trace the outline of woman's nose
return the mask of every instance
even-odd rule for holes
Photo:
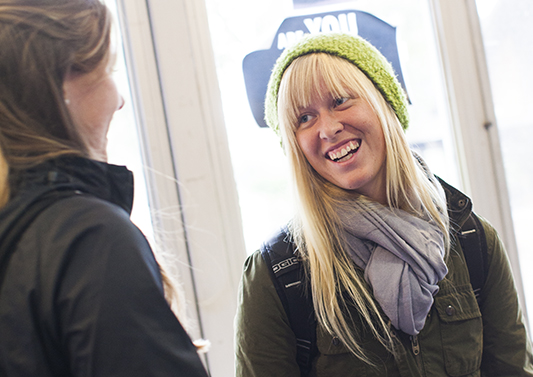
[[[117,109],[117,111],[121,109],[122,109],[125,104],[125,100],[123,96],[121,95],[119,95],[119,105]]]
[[[319,120],[319,135],[321,139],[327,140],[332,139],[339,133],[344,129],[344,125],[333,117],[329,116],[321,116]]]

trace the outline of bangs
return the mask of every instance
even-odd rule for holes
[[[301,110],[307,107],[316,100],[322,100],[326,97],[334,98],[366,96],[360,82],[365,80],[371,83],[361,71],[353,64],[342,58],[325,53],[312,53],[295,59],[286,70],[281,81],[278,96],[278,117],[283,128],[295,130],[298,126],[298,119]]]

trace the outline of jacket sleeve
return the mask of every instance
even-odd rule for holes
[[[246,260],[239,289],[238,306],[235,322],[236,364],[236,377],[300,377],[299,367],[296,362],[296,339],[293,333],[281,302],[269,274],[268,267],[259,252],[255,252]]]
[[[144,236],[130,221],[127,213],[118,207],[94,198],[73,198],[62,206],[69,206],[67,211],[56,204],[57,217],[61,221],[52,221],[40,240],[41,244],[66,251],[63,260],[56,271],[44,270],[51,274],[49,280],[53,286],[43,289],[44,292],[52,292],[50,316],[57,323],[48,323],[48,329],[56,330],[59,345],[67,356],[72,376],[114,376],[177,376],[206,377],[207,375],[195,348],[186,332],[171,310],[164,297],[159,267]],[[49,266],[58,266],[54,261]]]
[[[488,253],[488,269],[486,282],[481,292],[482,303],[481,308],[484,329],[483,334],[484,339],[482,364],[481,368],[483,376],[533,376],[533,358],[531,344],[525,325],[509,261],[502,243],[495,230],[487,222],[482,219],[487,239]]]

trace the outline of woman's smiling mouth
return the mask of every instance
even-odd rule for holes
[[[354,153],[359,149],[360,145],[360,140],[354,140],[356,141],[351,141],[345,146],[335,151],[332,151],[327,153],[327,157],[334,162],[342,162],[349,159],[353,153]]]

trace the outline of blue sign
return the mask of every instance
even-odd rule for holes
[[[267,127],[264,118],[264,100],[271,71],[277,59],[284,49],[300,39],[306,34],[314,34],[328,32],[343,32],[355,34],[360,36],[375,46],[391,63],[404,90],[406,89],[401,70],[396,40],[396,28],[374,16],[366,12],[350,10],[321,13],[288,18],[283,21],[269,50],[259,50],[246,55],[243,61],[243,70],[247,94],[251,110],[256,121],[260,127]]]

